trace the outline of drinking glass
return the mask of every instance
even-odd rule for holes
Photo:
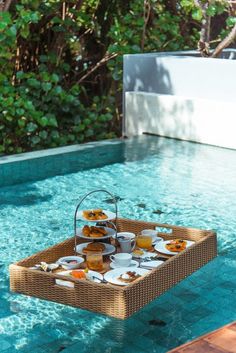
[[[152,246],[152,238],[151,236],[143,235],[138,235],[136,239],[137,248],[138,247],[146,249],[150,249]]]
[[[102,271],[103,269],[103,257],[102,252],[96,252],[92,251],[94,252],[88,252],[86,256],[86,260],[87,266],[90,270],[98,271]]]

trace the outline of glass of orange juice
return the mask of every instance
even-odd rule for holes
[[[138,247],[146,249],[150,249],[152,246],[152,237],[147,235],[138,235],[136,239],[136,243],[137,247]]]
[[[98,271],[102,271],[103,269],[103,257],[102,252],[96,252],[92,251],[87,253],[86,258],[87,267],[91,270]]]

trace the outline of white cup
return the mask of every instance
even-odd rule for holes
[[[136,243],[135,239],[132,239],[128,237],[127,238],[122,236],[123,237],[118,237],[118,242],[120,246],[120,249],[121,253],[130,253],[134,250]]]
[[[118,232],[117,235],[118,240],[120,238],[128,238],[133,239],[135,238],[135,234],[130,232]]]
[[[118,267],[128,267],[130,265],[132,257],[132,255],[128,253],[117,253],[119,254],[112,255],[110,256],[110,260]]]
[[[156,240],[158,232],[159,231],[157,231],[153,229],[145,229],[141,231],[141,234],[145,236],[151,236],[153,241]]]

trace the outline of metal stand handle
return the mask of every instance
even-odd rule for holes
[[[97,189],[99,190],[95,190],[88,193],[84,196],[82,198],[79,202],[76,208],[74,216],[74,233],[75,251],[75,255],[77,254],[76,250],[77,244],[77,236],[76,231],[77,227],[77,214],[80,207],[84,200],[89,196],[94,193],[101,192],[107,193],[114,201],[115,209],[115,223],[111,222],[112,221],[101,220],[97,220],[97,223],[103,223],[110,224],[114,227],[115,231],[115,239],[117,236],[117,221],[118,211],[117,202],[114,195],[104,189]]]

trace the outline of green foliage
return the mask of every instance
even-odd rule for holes
[[[122,55],[128,53],[181,50],[196,48],[197,44],[202,13],[192,0],[167,1],[163,0],[149,0],[150,8],[148,19],[144,17],[143,1],[105,0],[101,1],[93,0],[84,1],[70,0],[66,2],[59,0],[20,0],[11,4],[10,12],[0,12],[0,153],[8,154],[114,137],[120,134],[122,92]],[[207,10],[210,16],[218,16],[225,11],[225,6],[221,0],[214,0]],[[230,16],[223,29],[226,31],[235,24],[235,17]]]

